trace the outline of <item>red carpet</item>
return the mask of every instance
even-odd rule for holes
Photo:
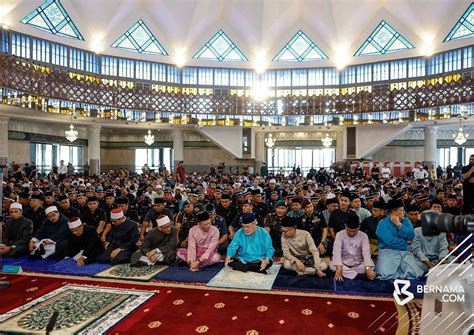
[[[395,334],[397,329],[397,308],[393,302],[381,300],[365,300],[362,296],[356,299],[336,298],[330,295],[323,297],[220,291],[216,290],[168,287],[137,283],[131,284],[120,282],[98,281],[53,277],[4,275],[4,279],[11,280],[12,288],[0,290],[0,314],[26,303],[67,283],[95,285],[106,287],[118,287],[127,289],[138,288],[142,290],[160,290],[160,293],[111,330],[110,334],[142,334],[151,333],[188,334],[307,334],[380,334]],[[376,330],[382,325],[382,330]],[[384,316],[377,320],[384,312]],[[385,322],[392,315],[391,319]]]

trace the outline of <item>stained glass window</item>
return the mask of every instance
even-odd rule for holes
[[[32,12],[22,19],[21,22],[52,33],[58,35],[83,40],[85,40],[62,5],[59,0],[45,0],[45,2],[38,7]]]
[[[112,47],[140,53],[154,54],[169,55],[153,34],[141,19],[140,19],[129,29],[112,44]]]
[[[320,49],[318,47],[303,31],[299,30],[292,38],[274,58],[273,61],[296,61],[300,62],[305,61],[323,59],[328,59],[327,55]]]
[[[444,42],[466,38],[474,36],[474,1],[464,13],[447,36],[444,41]]]
[[[380,23],[356,52],[354,56],[367,55],[381,55],[387,53],[399,51],[407,49],[411,49],[415,47],[386,22],[383,19]]]
[[[222,30],[220,30],[192,57],[195,58],[212,60],[223,61],[246,61],[248,60],[245,56],[230,39]]]

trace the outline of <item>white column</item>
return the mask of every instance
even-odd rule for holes
[[[9,118],[7,117],[1,116],[0,119],[0,165],[6,165],[8,162],[8,134]]]
[[[262,165],[265,160],[265,141],[264,143],[265,133],[263,132],[256,132],[255,135],[255,173],[260,173],[260,169]]]
[[[347,149],[345,153],[344,150],[345,147],[344,142],[344,130],[340,130],[336,131],[336,153],[335,158],[337,163],[338,162],[343,161],[347,155]]]
[[[424,160],[428,166],[429,167],[433,166],[432,165],[436,166],[437,150],[437,127],[433,126],[431,127],[424,127]]]
[[[97,125],[90,125],[88,128],[88,149],[89,171],[90,174],[100,174],[100,146],[101,130],[101,126]]]
[[[183,132],[180,130],[176,129],[172,131],[173,143],[173,154],[174,160],[173,158],[174,164],[174,165],[175,170],[177,166],[180,161],[184,161],[184,145]]]

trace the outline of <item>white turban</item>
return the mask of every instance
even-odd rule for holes
[[[77,218],[73,221],[68,221],[68,223],[69,229],[73,229],[78,227],[82,225],[81,219]]]
[[[22,205],[20,203],[14,202],[16,203],[12,203],[10,206],[10,209],[17,209],[22,210]]]
[[[165,225],[169,223],[170,222],[171,222],[168,216],[164,216],[161,218],[156,220],[158,227],[164,226]]]
[[[45,214],[47,215],[52,212],[58,212],[58,210],[56,206],[51,206],[47,208],[46,207]]]

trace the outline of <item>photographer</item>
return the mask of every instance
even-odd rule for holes
[[[463,214],[468,214],[473,213],[474,207],[474,154],[470,155],[469,162],[467,166],[462,167],[462,170],[461,170],[464,181],[463,182],[463,198],[464,202],[463,207]]]

